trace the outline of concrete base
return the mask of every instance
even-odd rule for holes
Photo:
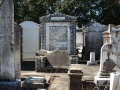
[[[15,80],[17,81],[0,81],[0,90],[19,90],[21,86],[21,81],[19,80]]]
[[[95,76],[94,79],[94,83],[97,85],[110,85],[110,78],[100,78],[97,76]]]
[[[90,62],[92,61],[87,61],[87,65],[94,65],[98,64],[97,61],[94,61]]]

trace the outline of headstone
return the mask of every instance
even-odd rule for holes
[[[98,76],[95,76],[95,80],[94,78],[96,84],[98,85],[103,84],[105,84],[109,82],[110,80],[110,73],[116,73],[116,62],[117,58],[116,51],[116,46],[112,44],[104,44],[101,49],[101,53],[100,66],[100,70],[98,74]]]
[[[96,65],[97,63],[97,61],[95,61],[95,52],[90,52],[90,61],[87,61],[87,65]]]
[[[82,85],[81,81],[83,74],[83,73],[80,67],[80,64],[71,64],[71,66],[69,68],[68,74],[69,78],[68,85],[69,90],[82,90]]]
[[[111,73],[110,76],[110,90],[120,90],[120,74],[116,73],[118,74]]]
[[[54,50],[58,48],[60,50],[68,50],[68,54],[73,55],[77,54],[76,53],[76,24],[77,18],[73,16],[66,15],[61,13],[54,13],[56,14],[51,14],[46,16],[40,17],[41,27],[41,49],[49,50],[50,51]]]
[[[18,90],[18,89],[20,86],[20,82],[16,80],[15,79],[15,65],[14,50],[14,7],[13,0],[0,0],[0,82],[1,80],[0,84],[0,88],[4,88],[7,90],[10,90],[10,88],[13,90]],[[0,89],[2,90],[4,89]]]
[[[44,87],[46,83],[45,77],[44,76],[38,77],[30,77],[32,76],[28,77],[25,81],[22,86],[24,88],[35,88],[44,89]]]

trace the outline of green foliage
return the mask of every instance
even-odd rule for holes
[[[97,16],[96,20],[102,23],[107,25],[108,24],[116,24],[116,25],[120,24],[120,7],[119,0],[100,0],[99,7],[98,9],[99,13],[98,18]]]
[[[74,16],[76,16],[78,21],[78,25],[79,27],[87,23],[92,19],[104,24],[106,24],[106,25],[110,23],[113,24],[120,24],[120,0],[14,0],[15,20],[15,21],[19,23],[26,20],[30,20],[35,22],[40,23],[39,21],[39,17],[50,14],[57,13],[61,13],[59,12],[66,14]]]

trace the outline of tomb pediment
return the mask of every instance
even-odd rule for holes
[[[85,25],[83,29],[86,29],[88,33],[89,30],[89,32],[94,31],[102,31],[102,32],[106,30],[107,30],[108,27],[106,27],[108,26],[95,21],[91,21]]]
[[[56,14],[52,14],[45,16],[40,17],[40,21],[42,22],[43,21],[72,21],[70,20],[74,21],[77,21],[77,18],[73,16],[67,15],[60,13],[54,13]]]

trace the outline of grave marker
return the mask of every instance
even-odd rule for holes
[[[87,61],[87,65],[93,65],[97,64],[97,61],[95,61],[95,52],[90,52],[90,61]]]
[[[97,77],[96,75],[95,78],[95,82],[97,85],[104,84],[105,84],[105,83],[110,81],[110,73],[116,73],[116,63],[117,57],[116,53],[117,55],[116,50],[116,46],[112,44],[104,44],[101,49],[101,53],[100,64],[100,70]]]

